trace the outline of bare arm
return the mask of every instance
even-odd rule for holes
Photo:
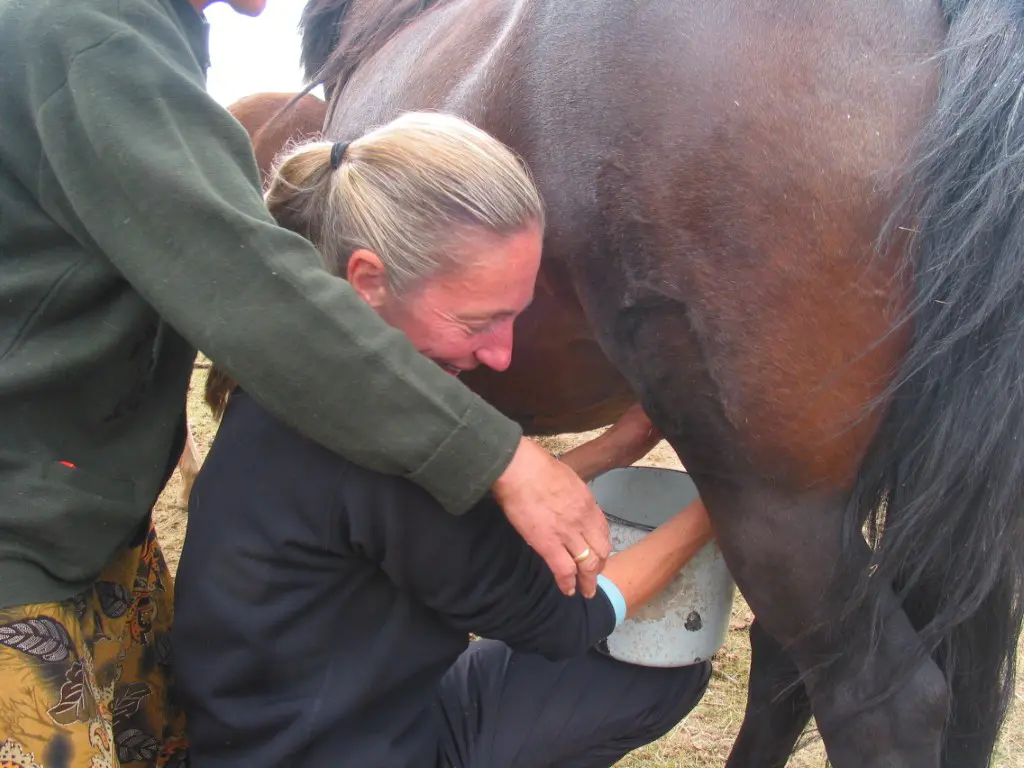
[[[598,437],[562,454],[561,461],[575,471],[585,483],[602,474],[614,468],[629,466],[647,454],[663,437],[656,429],[639,404],[633,406],[613,425]]]
[[[710,521],[703,503],[698,499],[635,544],[610,558],[603,574],[618,587],[626,603],[627,616],[631,616],[659,593],[695,554],[714,537]]]
[[[610,558],[602,573],[618,587],[626,603],[627,615],[631,615],[657,595],[692,557],[714,537],[705,507],[698,499],[634,545]],[[579,474],[585,482],[611,469],[630,465],[650,451],[661,437],[640,406],[636,404],[618,422],[600,436],[564,454],[561,460]]]

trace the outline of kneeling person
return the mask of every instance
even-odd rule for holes
[[[192,493],[186,540],[177,578],[174,662],[189,723],[193,766],[388,766],[461,766],[605,766],[666,732],[700,700],[709,679],[709,664],[666,670],[624,665],[591,649],[628,615],[652,598],[711,537],[710,524],[699,501],[608,563],[595,598],[562,595],[545,564],[508,524],[498,504],[486,499],[464,516],[452,517],[413,482],[354,465],[293,431],[241,391],[236,391]],[[483,364],[499,371],[510,365],[514,319],[531,303],[539,264],[545,216],[538,192],[516,157],[499,142],[456,117],[410,113],[346,146],[318,143],[299,148],[277,169],[267,200],[278,221],[312,239],[333,271],[347,277],[356,292],[390,324],[404,332],[419,352],[454,374]],[[632,463],[658,439],[642,410],[634,407],[615,428],[562,458],[587,479],[603,470]],[[469,632],[488,638],[470,644]]]

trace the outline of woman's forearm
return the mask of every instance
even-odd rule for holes
[[[610,427],[596,438],[563,454],[560,460],[568,465],[586,482],[613,468],[629,466],[644,457],[662,438],[640,405],[636,404],[630,408]]]
[[[584,482],[588,482],[607,471],[620,465],[619,449],[602,435],[579,446],[563,454],[559,459],[576,472]]]
[[[626,604],[626,615],[632,615],[663,590],[686,563],[714,537],[704,504],[698,499],[633,545],[609,559],[602,574],[617,587]],[[563,454],[560,460],[569,466],[586,482],[613,468],[628,465],[644,454],[660,436],[651,434],[636,440],[636,429],[616,430],[612,428],[598,437]]]
[[[659,593],[691,558],[714,537],[705,507],[698,499],[633,545],[611,557],[606,564],[603,574],[618,587],[626,603],[627,616],[631,616]]]

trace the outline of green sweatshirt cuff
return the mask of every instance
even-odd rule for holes
[[[407,477],[426,490],[454,515],[460,515],[466,512],[484,496],[510,463],[518,447],[522,432],[518,424],[500,414],[491,406],[479,398],[474,398],[463,415],[460,424],[423,465]]]

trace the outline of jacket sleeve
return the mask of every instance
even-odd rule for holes
[[[458,629],[505,642],[515,650],[559,659],[581,654],[613,631],[617,618],[612,599],[602,588],[592,600],[578,594],[569,598],[560,592],[549,569],[518,535],[492,500],[485,499],[460,518],[446,515],[432,498],[410,483],[349,466],[339,495],[346,507],[337,517],[346,527],[340,537],[359,554],[377,561],[394,584],[410,593]]]
[[[521,430],[412,348],[403,335],[385,325],[345,283],[324,271],[317,251],[304,239],[277,226],[264,207],[248,136],[239,124],[205,92],[202,76],[182,37],[170,33],[151,41],[123,24],[97,45],[76,53],[68,64],[66,84],[39,100],[35,113],[44,159],[39,178],[53,216],[84,244],[109,261],[173,328],[227,371],[261,403],[303,433],[357,464],[410,479],[431,493],[451,513],[460,514],[483,495],[512,459]]]

